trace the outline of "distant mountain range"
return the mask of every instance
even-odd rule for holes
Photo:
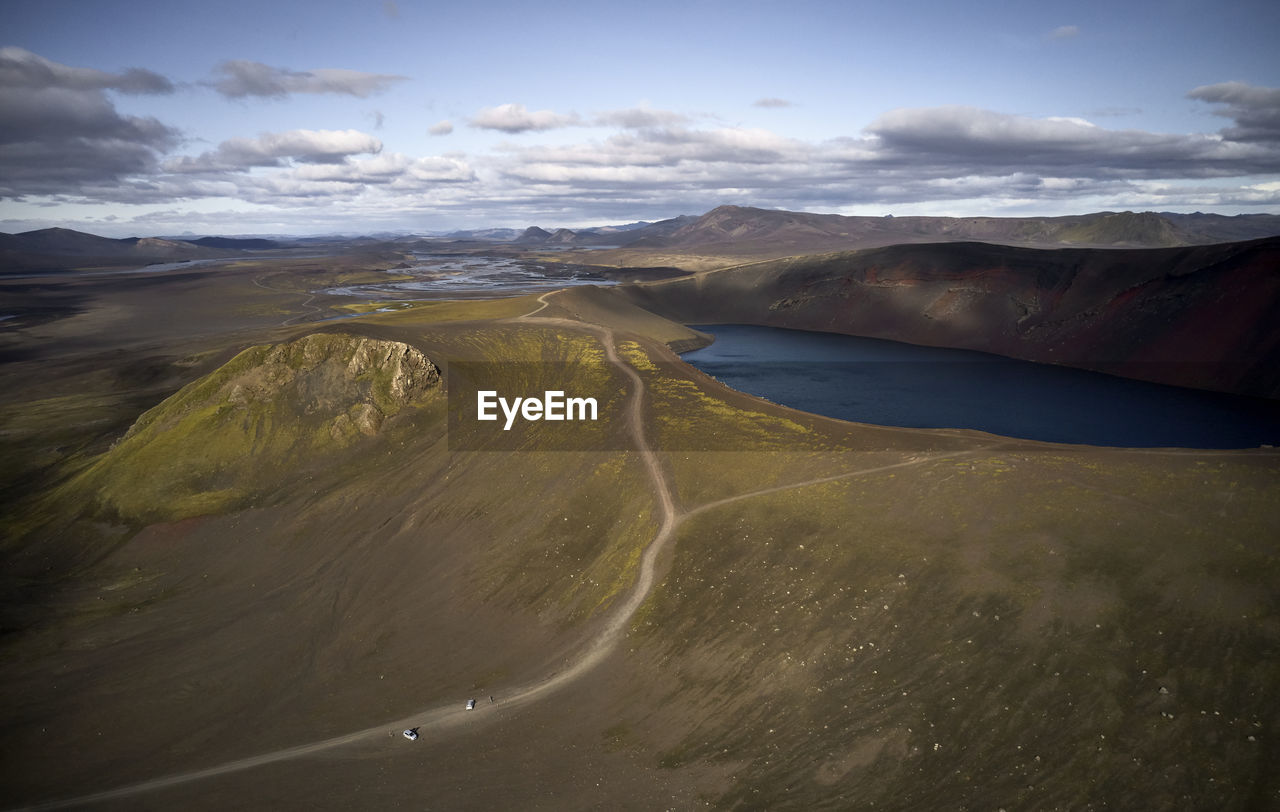
[[[880,247],[898,244],[966,241],[1032,247],[1085,247],[1148,248],[1233,242],[1280,235],[1280,215],[1240,215],[1104,212],[1073,216],[1012,218],[892,217],[845,216],[781,211],[723,205],[661,236],[641,232],[626,247],[696,250],[736,254],[779,256]]]
[[[487,238],[524,246],[614,246],[630,249],[654,249],[770,257],[880,247],[898,244],[967,241],[1041,248],[1075,247],[1148,248],[1235,242],[1280,235],[1280,215],[1265,214],[1229,216],[1202,214],[1104,212],[1072,216],[1011,218],[987,217],[869,217],[782,211],[736,206],[721,206],[701,216],[683,216],[653,223],[636,223],[621,227],[550,231],[534,225],[519,233],[509,230],[487,232]],[[482,232],[456,232],[477,238]]]
[[[432,247],[441,243],[490,243],[525,248],[615,247],[629,250],[769,258],[920,243],[975,242],[1028,247],[1156,248],[1235,242],[1280,235],[1280,215],[1263,214],[1228,216],[1209,214],[1107,212],[1057,217],[873,217],[793,212],[723,205],[700,216],[685,215],[661,221],[579,229],[490,229],[452,232],[442,237],[389,236],[333,237],[280,240],[212,236],[180,239],[155,237],[115,239],[59,228],[0,235],[0,271],[130,265],[232,256],[244,251],[263,252],[290,248],[391,245],[415,249]]]
[[[562,242],[582,245],[595,244],[620,244],[635,238],[634,232],[647,229],[663,231],[662,224],[676,221],[689,222],[698,218],[687,215],[658,223],[639,221],[626,224],[583,228],[575,230],[560,228],[552,232],[537,226],[531,226],[523,230],[512,228],[495,228],[472,230],[458,230],[436,235],[447,239],[510,242],[522,244],[541,244],[560,234]]]
[[[699,218],[688,215],[652,223],[638,222],[619,226],[597,227],[574,230],[560,228],[552,232],[537,226],[528,227],[510,241],[517,245],[576,246],[628,246],[641,239],[657,240],[665,238],[680,228],[696,222]]]

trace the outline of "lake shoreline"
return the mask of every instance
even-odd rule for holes
[[[710,345],[682,354],[683,360],[734,389],[803,411],[853,422],[913,428],[971,429],[1014,438],[1083,445],[1142,448],[1165,447],[1219,449],[1280,445],[1280,401],[1158,384],[1070,367],[1026,361],[975,351],[931,347],[839,334],[740,324],[692,324],[687,326],[715,336]]]

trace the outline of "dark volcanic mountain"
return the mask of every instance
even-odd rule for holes
[[[683,215],[651,223],[629,232],[622,241],[629,245],[640,245],[642,240],[658,244],[678,231],[697,222],[701,217],[693,215]]]
[[[60,269],[100,265],[105,266],[138,265],[160,262],[178,261],[226,256],[241,246],[224,245],[220,243],[272,243],[266,240],[223,240],[219,238],[206,238],[193,242],[152,237],[113,239],[62,228],[51,228],[15,234],[0,234],[0,272],[39,269]]]
[[[974,243],[908,245],[769,261],[623,290],[636,304],[684,323],[745,323],[822,331],[984,351],[1027,360],[1056,363],[1160,382],[1273,397],[1280,393],[1280,237],[1248,242],[1177,248],[1125,250],[1079,249],[1042,250]]]
[[[187,241],[193,244],[213,248],[243,250],[266,250],[280,247],[279,243],[273,240],[257,238],[203,237]]]
[[[128,251],[135,241],[124,241],[107,238],[63,228],[50,228],[14,234],[0,235],[0,250],[8,251],[19,251],[37,254],[87,255],[107,255],[118,254]]]
[[[547,242],[552,237],[551,233],[537,226],[530,226],[521,233],[519,237],[514,241],[518,244],[542,244]]]

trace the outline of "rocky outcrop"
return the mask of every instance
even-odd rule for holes
[[[335,439],[349,438],[354,430],[365,435],[376,434],[385,419],[424,399],[440,381],[440,370],[418,349],[399,342],[336,334],[312,334],[285,344],[256,346],[245,351],[196,387],[205,402],[225,402],[244,414],[263,412],[294,414],[308,422],[322,421],[329,424],[329,434]],[[126,437],[155,422],[148,412]],[[174,397],[183,397],[185,390]]]
[[[250,347],[209,375],[190,384],[141,416],[125,436],[87,472],[81,481],[121,517],[173,517],[215,511],[278,488],[281,482],[310,468],[340,466],[360,457],[361,443],[384,435],[405,418],[441,397],[440,370],[427,356],[407,343],[332,333],[309,335],[287,343]]]

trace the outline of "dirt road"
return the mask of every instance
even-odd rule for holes
[[[657,502],[659,527],[642,556],[638,577],[625,598],[613,608],[602,628],[563,669],[503,693],[500,704],[479,703],[473,711],[464,710],[463,697],[446,707],[434,707],[355,732],[229,762],[204,769],[181,773],[106,791],[41,804],[26,808],[41,810],[63,809],[123,798],[310,755],[361,742],[399,736],[402,729],[416,727],[424,735],[439,734],[473,720],[480,719],[498,709],[508,710],[535,702],[582,677],[601,663],[625,636],[628,624],[652,591],[656,577],[656,560],[672,541],[681,522],[693,515],[743,499],[918,464],[934,459],[937,455],[920,455],[895,463],[748,492],[687,509],[677,509],[670,479],[649,444],[644,427],[645,384],[634,368],[618,357],[613,331],[603,326],[535,315],[549,305],[550,293],[537,297],[542,306],[517,320],[591,332],[601,341],[607,361],[628,378],[631,388],[626,408],[625,423],[647,472]],[[949,452],[949,456],[984,451],[986,447],[969,452]]]

